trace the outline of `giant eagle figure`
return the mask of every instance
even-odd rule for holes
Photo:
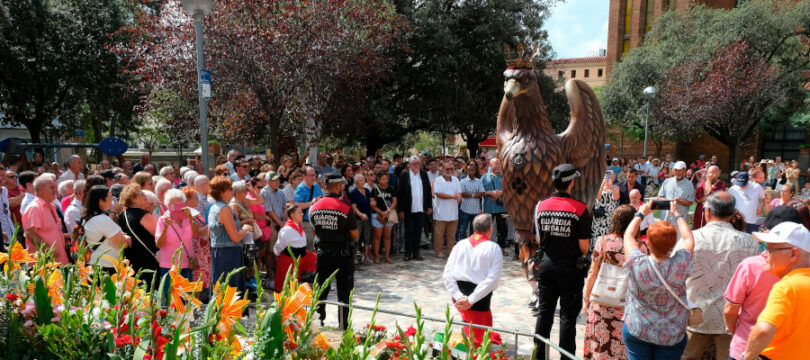
[[[537,247],[531,232],[534,221],[534,211],[536,204],[553,193],[551,174],[554,167],[564,163],[574,164],[582,175],[576,182],[572,196],[592,207],[606,169],[605,145],[605,126],[601,110],[595,94],[587,84],[580,80],[570,80],[564,85],[570,105],[570,124],[562,134],[555,134],[552,128],[537,83],[537,78],[530,61],[518,60],[509,61],[509,66],[504,73],[504,95],[498,114],[496,137],[502,169],[503,197],[504,205],[515,226],[515,241],[523,245],[522,256],[526,267],[528,258],[524,252],[532,252]]]

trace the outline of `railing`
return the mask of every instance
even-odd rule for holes
[[[544,344],[545,359],[549,359],[550,352],[552,348],[556,351],[558,351],[565,357],[572,360],[580,360],[579,358],[555,344],[548,339],[533,333],[527,333],[516,330],[512,330],[469,323],[457,321],[453,321],[452,324],[466,327],[470,326],[475,328],[484,329],[489,329],[501,333],[507,333],[514,336],[514,356],[517,357],[518,353],[518,340],[520,336],[528,337],[541,342]],[[406,317],[415,319],[417,317],[413,314],[408,314],[386,309],[377,308],[358,305],[352,305],[352,308],[356,310],[375,311],[379,313],[383,313],[398,316]],[[344,309],[350,306],[341,302],[326,300],[322,300],[321,303],[328,305],[336,305],[338,308],[338,319],[342,319]],[[446,319],[436,318],[423,315],[419,318],[423,320],[442,323],[446,323]]]

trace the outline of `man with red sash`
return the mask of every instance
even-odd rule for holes
[[[489,240],[492,233],[492,217],[487,214],[480,214],[474,218],[473,223],[474,234],[468,238],[461,241],[454,246],[448,259],[443,274],[444,284],[451,296],[455,306],[461,314],[463,321],[477,325],[492,326],[492,314],[490,306],[493,291],[497,288],[502,270],[503,261],[501,249],[497,243]],[[481,345],[486,329],[473,329],[475,346]],[[469,338],[469,328],[464,328],[465,332]],[[492,333],[493,338],[498,334]]]

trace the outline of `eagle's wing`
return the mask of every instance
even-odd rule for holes
[[[605,144],[605,125],[599,103],[592,89],[584,81],[573,79],[566,82],[565,87],[571,110],[571,118],[569,126],[563,133],[559,134],[566,161],[578,168],[582,176],[576,184],[572,194],[574,198],[584,202],[590,207],[592,206],[602,182],[606,169]]]

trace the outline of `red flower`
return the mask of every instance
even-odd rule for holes
[[[395,349],[393,350],[399,351],[403,349],[404,347],[405,346],[401,343],[396,341],[386,341],[385,343],[385,347],[388,348]]]
[[[386,327],[383,325],[374,325],[373,330],[375,331],[382,332],[386,331]]]
[[[163,310],[160,310],[159,315],[161,318],[165,318],[167,315],[167,311],[165,309],[161,309]]]
[[[19,297],[18,295],[10,293],[9,293],[5,295],[5,297],[8,301],[12,302],[16,301]]]
[[[492,343],[493,344],[498,345],[502,344],[502,340],[499,334],[495,332],[491,332],[490,335],[490,339]]]
[[[403,333],[407,336],[410,337],[415,335],[417,331],[413,326],[411,326]]]
[[[145,354],[143,358],[143,360],[152,360],[152,356],[149,354]]]
[[[114,339],[116,347],[123,347],[126,345],[132,344],[132,339],[131,335],[124,335],[122,336],[117,337]]]

